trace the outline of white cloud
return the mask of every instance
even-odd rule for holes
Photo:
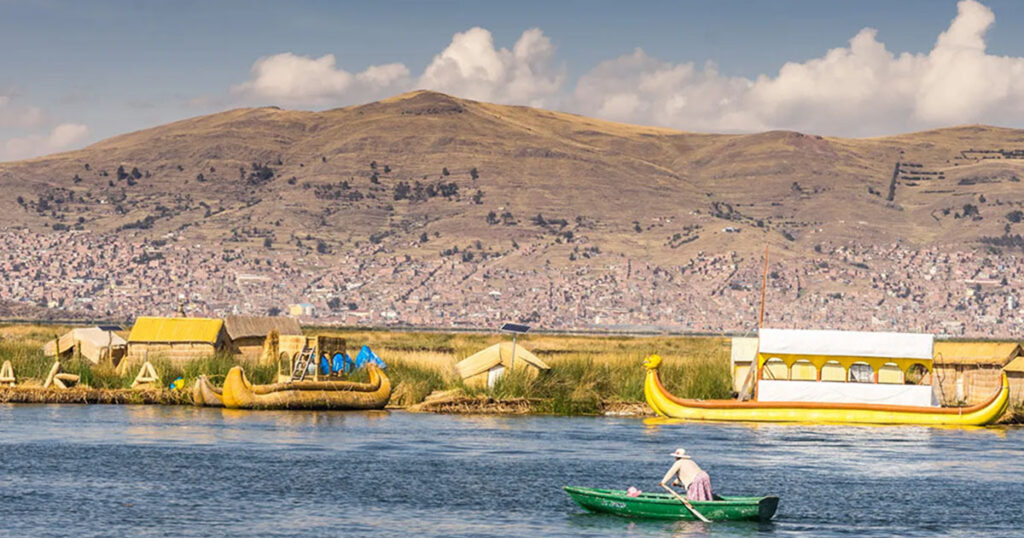
[[[462,97],[498,102],[546,106],[546,99],[559,91],[564,79],[563,69],[553,68],[554,47],[538,28],[525,31],[510,50],[504,48],[496,49],[490,31],[476,27],[454,35],[449,45],[433,59],[422,75],[414,80],[405,64],[397,63],[370,66],[356,75],[336,65],[335,56],[329,54],[316,58],[286,52],[258,59],[250,69],[250,79],[231,88],[232,94],[247,100],[269,100],[275,103],[301,106],[349,103],[362,99],[375,99],[418,88],[447,92]]]
[[[447,48],[436,56],[420,78],[419,87],[445,92],[468,98],[493,102],[545,106],[548,100],[560,90],[564,77],[564,69],[553,66],[554,46],[540,29],[535,28],[524,31],[511,50],[494,48],[492,34],[486,29],[475,27],[464,32],[455,34]]]
[[[337,67],[334,54],[326,54],[318,58],[297,55],[287,52],[258,59],[250,69],[251,77],[245,82],[232,87],[232,93],[248,99],[267,99],[286,104],[304,105],[328,104],[343,98],[368,93],[376,95],[386,92],[404,89],[408,79],[408,69],[402,64],[390,64],[370,67],[356,75]]]
[[[1024,58],[987,54],[984,35],[995,22],[993,11],[975,0],[960,0],[956,15],[927,54],[892,53],[871,28],[863,28],[844,45],[811,60],[785,63],[776,73],[749,78],[724,76],[713,61],[700,65],[691,62],[673,63],[648,56],[642,49],[603,62],[579,78],[572,89],[565,89],[565,68],[555,58],[555,47],[538,27],[523,32],[511,49],[495,46],[492,32],[478,26],[455,34],[418,77],[401,63],[372,66],[355,75],[341,68],[330,53],[315,59],[286,52],[256,60],[249,80],[232,88],[235,96],[298,106],[346,104],[382,98],[415,88],[435,90],[467,98],[500,103],[560,108],[613,120],[667,126],[686,130],[747,132],[774,129],[791,129],[833,135],[874,135],[966,123],[1016,124],[1024,121]]]
[[[842,135],[872,135],[973,122],[1005,124],[1024,121],[1024,58],[991,55],[986,52],[984,36],[996,19],[990,9],[974,0],[961,0],[956,16],[928,54],[892,53],[877,38],[875,29],[864,28],[846,46],[829,50],[824,56],[800,63],[786,63],[775,76],[762,75],[754,79],[722,76],[713,63],[700,68],[691,63],[671,64],[647,56],[642,50],[603,63],[579,79],[571,102],[575,111],[617,120],[705,131],[755,131],[779,128]]]
[[[34,157],[68,149],[82,143],[88,138],[89,130],[86,125],[70,123],[63,123],[56,126],[47,134],[32,134],[21,137],[11,138],[3,142],[2,151],[0,151],[0,160],[14,160]]]
[[[393,63],[377,66],[371,66],[356,76],[356,80],[370,88],[379,89],[386,89],[397,85],[401,85],[405,84],[409,77],[409,70],[404,64],[398,63]]]

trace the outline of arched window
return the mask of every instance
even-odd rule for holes
[[[292,356],[288,352],[282,351],[279,355],[279,369],[280,373],[284,373],[291,374],[293,367]]]
[[[788,380],[788,366],[779,358],[770,358],[765,362],[762,375],[763,379],[772,380]]]
[[[813,381],[817,380],[817,370],[813,364],[808,360],[797,360],[792,366],[790,380],[796,380]]]
[[[868,383],[874,383],[874,370],[869,364],[862,362],[857,362],[850,365],[848,380],[849,382]]]
[[[894,363],[887,363],[881,367],[878,372],[878,383],[895,384],[904,384],[904,372]]]
[[[905,378],[905,384],[930,384],[929,372],[926,366],[920,363],[915,363],[908,368]]]
[[[822,366],[821,373],[821,381],[843,382],[846,381],[846,372],[845,370],[838,361],[828,361]]]

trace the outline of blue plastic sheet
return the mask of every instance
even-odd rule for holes
[[[361,368],[371,363],[382,369],[386,369],[386,363],[378,356],[366,345],[363,345],[354,362],[355,368]]]
[[[348,373],[355,369],[354,361],[349,357],[347,353],[336,353],[332,359],[332,364],[331,368],[333,373]]]

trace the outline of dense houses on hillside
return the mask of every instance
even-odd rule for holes
[[[760,260],[731,253],[701,253],[680,263],[657,265],[610,254],[556,268],[546,264],[529,245],[503,257],[469,262],[454,256],[411,260],[367,245],[329,263],[312,254],[296,258],[293,252],[265,249],[242,253],[225,244],[198,245],[172,240],[134,243],[115,236],[80,233],[41,234],[22,231],[0,231],[0,300],[26,302],[68,311],[85,311],[95,318],[125,320],[139,316],[172,314],[181,309],[191,316],[288,313],[293,305],[307,322],[359,325],[399,325],[480,328],[515,319],[553,330],[594,329],[746,332],[756,326],[761,276]],[[1024,295],[1024,255],[914,249],[898,244],[880,246],[848,245],[822,246],[802,261],[770,264],[766,308],[766,324],[777,327],[828,328],[867,330],[916,330],[960,336],[1017,336],[1024,331],[1024,316],[1018,303]]]

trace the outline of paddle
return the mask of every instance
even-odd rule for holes
[[[660,484],[663,488],[670,492],[675,498],[681,502],[687,507],[689,511],[699,519],[704,522],[711,522],[691,505],[686,499],[681,496],[674,490],[668,486],[664,484]]]

